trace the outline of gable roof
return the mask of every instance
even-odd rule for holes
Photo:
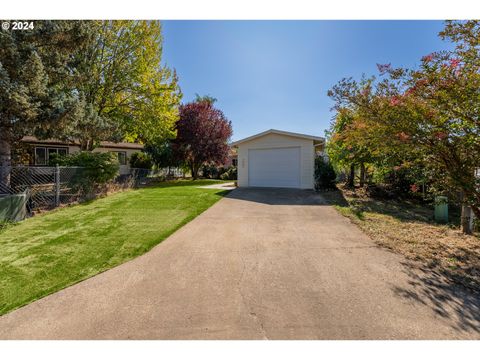
[[[265,131],[251,136],[231,143],[231,146],[236,146],[240,144],[269,134],[275,134],[288,136],[306,139],[312,140],[318,143],[322,143],[326,140],[324,138],[316,136],[303,134],[284,131],[274,129],[270,129]]]

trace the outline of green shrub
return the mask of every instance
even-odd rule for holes
[[[146,153],[142,152],[136,152],[131,155],[130,160],[130,165],[132,168],[151,169],[153,166],[153,161],[150,155]]]
[[[215,179],[219,177],[219,172],[216,166],[214,165],[204,165],[202,168],[202,173],[204,178],[208,178]]]
[[[71,167],[78,167],[82,168],[75,172],[71,179],[72,187],[84,192],[91,192],[95,187],[95,186],[104,184],[112,180],[118,175],[119,169],[119,165],[117,156],[115,153],[105,152],[104,153],[98,152],[80,151],[64,156],[55,156],[51,158],[50,163],[51,167],[57,165]]]
[[[315,160],[315,172],[314,176],[315,182],[315,190],[328,189],[332,189],[336,187],[335,182],[336,184],[336,174],[333,167],[331,163],[327,161],[322,157],[317,157]]]
[[[383,175],[379,182],[385,189],[390,194],[395,197],[408,198],[421,198],[422,196],[421,186],[425,183],[425,177],[423,173],[423,169],[415,166],[395,166],[384,171],[382,175]]]
[[[58,165],[61,166],[65,166],[68,157],[72,155],[63,155],[63,156],[57,153],[52,153],[50,154],[49,155],[48,166],[54,166]]]
[[[237,168],[233,166],[230,167],[220,175],[220,179],[225,180],[237,180]]]
[[[237,169],[235,166],[225,167],[218,167],[214,165],[204,165],[202,168],[203,173],[203,177],[207,178],[227,180],[236,180],[237,178]]]

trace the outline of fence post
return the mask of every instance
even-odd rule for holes
[[[57,208],[60,204],[60,168],[58,164],[57,163],[55,170],[55,205]]]

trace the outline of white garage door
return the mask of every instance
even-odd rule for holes
[[[249,149],[248,156],[248,168],[249,186],[264,187],[283,187],[300,188],[300,147],[291,147],[289,148],[261,149]]]

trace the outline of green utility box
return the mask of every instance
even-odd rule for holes
[[[0,196],[0,221],[20,221],[26,218],[27,214],[27,206],[26,206],[28,198],[26,192],[21,194],[16,194],[10,195]]]
[[[435,199],[435,208],[434,213],[435,221],[438,223],[447,223],[448,221],[448,198],[445,196],[436,196]]]

